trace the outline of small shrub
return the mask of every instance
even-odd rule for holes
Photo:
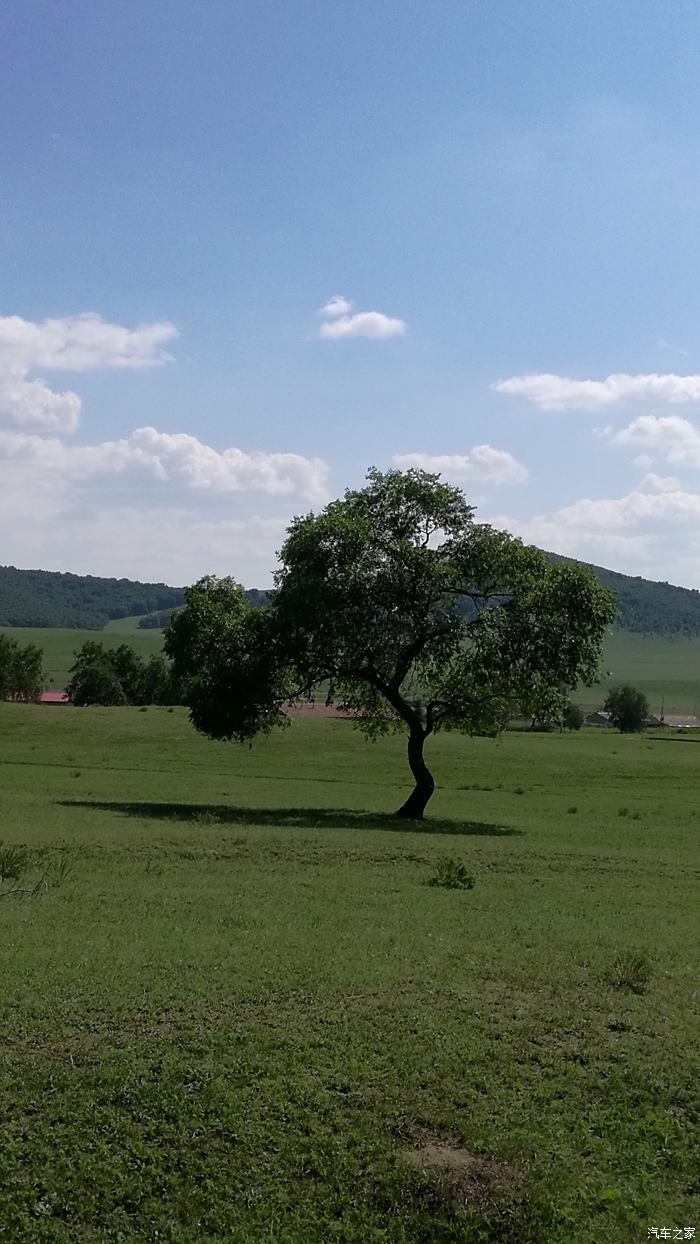
[[[193,812],[192,821],[196,824],[202,826],[211,826],[219,823],[219,818],[214,814],[208,810]]]
[[[567,809],[567,813],[570,814],[575,814],[579,811],[577,805],[570,805]]]
[[[439,860],[435,874],[429,880],[427,884],[451,889],[472,889],[475,883],[474,877],[469,873],[465,864],[454,857],[445,856]]]
[[[646,951],[637,951],[629,950],[618,953],[612,962],[605,975],[607,983],[617,989],[626,989],[637,994],[643,994],[646,990],[652,971],[652,964]]]
[[[27,871],[31,864],[32,858],[30,850],[22,846],[0,846],[0,881],[19,881]]]
[[[627,817],[629,814],[629,807],[623,807],[617,810],[620,817]]]
[[[610,1031],[617,1032],[625,1032],[630,1031],[631,1026],[628,1022],[620,1018],[613,1018],[608,1022],[607,1026]]]
[[[522,786],[517,786],[519,787],[514,788],[514,793],[517,795],[522,795],[526,792]]]

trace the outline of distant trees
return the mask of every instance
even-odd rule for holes
[[[569,701],[565,706],[562,715],[562,726],[571,731],[577,731],[582,728],[584,721],[584,712],[582,707],[578,704]]]
[[[99,642],[87,641],[77,653],[75,662],[70,672],[72,676],[66,691],[71,702],[79,706],[95,704],[116,706],[121,705],[172,704],[179,702],[178,689],[170,667],[162,657],[153,654],[148,660],[142,659],[128,643],[110,649]]]
[[[45,675],[43,668],[43,650],[31,643],[23,645],[7,635],[0,635],[0,700],[10,699],[20,701],[30,701],[38,699],[44,687]]]
[[[633,733],[642,731],[649,711],[647,697],[628,682],[611,689],[608,694],[604,706],[604,711],[609,712],[611,722],[621,733]]]

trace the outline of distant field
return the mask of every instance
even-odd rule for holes
[[[87,641],[94,641],[113,647],[125,642],[130,643],[139,654],[145,657],[162,650],[163,631],[118,631],[47,628],[0,628],[0,634],[7,634],[21,643],[35,643],[44,650],[44,662],[49,678],[48,688],[60,690],[64,689],[70,677],[69,670],[74,662],[74,653]]]
[[[82,709],[3,704],[0,708],[0,780],[3,842],[44,848],[72,870],[38,899],[0,901],[0,1112],[3,1124],[0,1238],[12,1241],[208,1244],[593,1244],[647,1240],[647,1227],[697,1225],[698,1154],[698,771],[700,742],[589,731],[568,736],[512,734],[498,742],[446,734],[427,748],[439,786],[423,826],[411,827],[390,816],[409,787],[402,737],[365,744],[347,721],[307,719],[249,749],[207,742],[190,730],[184,710]],[[443,855],[474,876],[474,889],[449,889],[429,884]]]
[[[143,635],[145,631],[139,628],[139,622],[143,614],[110,620],[104,627],[104,631],[110,633]]]
[[[669,638],[618,631],[608,637],[603,668],[607,672],[597,687],[580,689],[575,698],[587,707],[599,706],[604,701],[608,686],[625,681],[630,681],[647,695],[651,710],[658,712],[663,704],[666,711],[692,712],[696,708],[700,715],[700,638]]]
[[[580,689],[575,698],[587,708],[602,705],[609,685],[629,680],[647,694],[652,710],[658,711],[663,701],[666,711],[692,712],[695,707],[700,714],[700,638],[667,638],[620,631],[608,636],[603,669],[612,673],[594,687]],[[44,647],[46,664],[53,688],[64,689],[75,650],[89,639],[111,645],[129,642],[143,657],[162,650],[162,630],[138,630],[138,616],[111,621],[103,631],[29,628],[0,628],[0,633],[10,634],[22,642],[32,642]]]

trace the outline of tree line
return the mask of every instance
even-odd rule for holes
[[[141,658],[127,642],[111,649],[98,642],[88,641],[77,651],[66,693],[70,702],[78,706],[98,705],[117,706],[175,705],[182,702],[182,691],[170,665],[162,656],[154,654],[147,659]]]

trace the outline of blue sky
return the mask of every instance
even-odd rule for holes
[[[310,0],[205,0],[25,1],[5,9],[0,57],[0,273],[0,561],[22,565],[188,582],[207,572],[231,573],[248,585],[268,585],[288,518],[361,483],[367,466],[424,464],[464,487],[480,516],[544,546],[630,572],[700,587],[700,110],[700,13],[695,2],[594,1],[585,4]]]

